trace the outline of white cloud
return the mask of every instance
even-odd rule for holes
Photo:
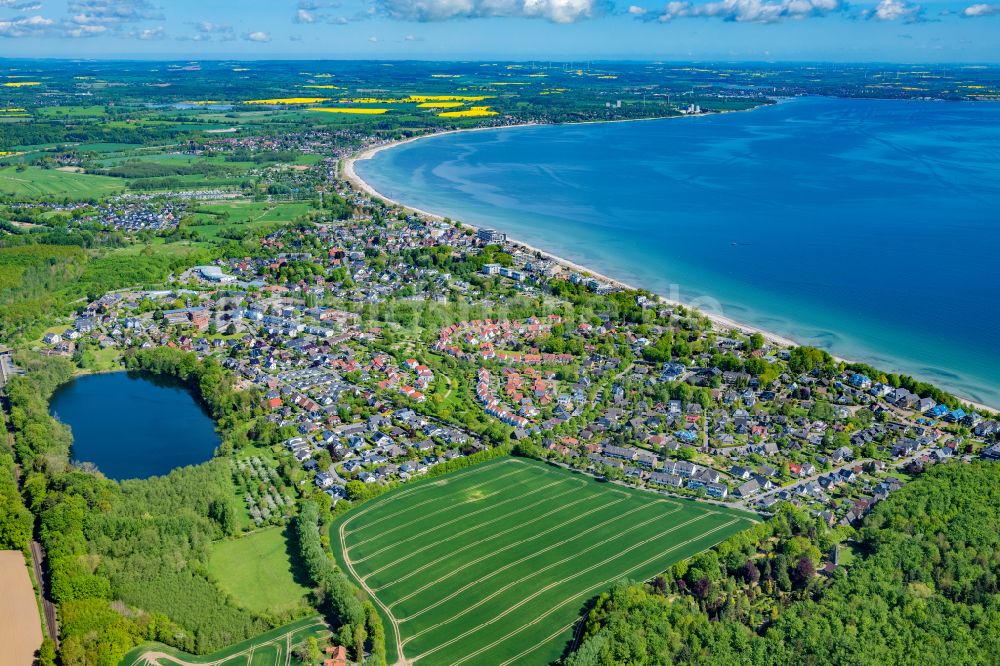
[[[66,37],[73,38],[82,38],[95,37],[104,34],[109,29],[104,25],[68,25],[63,27],[63,33]]]
[[[262,43],[271,42],[271,37],[269,33],[262,31],[254,31],[246,34],[244,37],[245,40],[255,42]]]
[[[129,36],[136,39],[148,41],[164,39],[166,36],[165,31],[163,27],[155,27],[153,28],[148,28],[135,30],[131,31]]]
[[[843,9],[840,0],[722,0],[700,4],[694,4],[688,0],[676,0],[668,3],[664,11],[655,18],[661,22],[666,22],[679,18],[706,17],[720,18],[727,21],[754,23],[774,23],[789,19],[799,19],[816,16],[822,16]],[[631,12],[631,7],[629,12],[641,15],[646,13]]]
[[[220,41],[232,41],[236,39],[236,34],[234,29],[230,24],[218,23],[203,20],[192,24],[196,32],[192,35],[187,35],[179,36],[177,39],[181,41],[194,41],[198,42],[211,41],[216,38]]]
[[[374,43],[378,42],[378,38],[376,36],[372,36],[368,38],[368,40],[370,43]]]
[[[18,0],[0,0],[0,8],[22,11],[35,11],[41,9],[41,3],[30,0],[28,1],[22,2]]]
[[[325,24],[339,25],[346,24],[349,20],[344,16],[339,16],[328,13],[328,10],[341,7],[339,2],[319,2],[307,0],[302,0],[297,5],[296,13],[293,19],[294,23],[298,24],[311,25]]]
[[[963,17],[971,18],[1000,15],[1000,4],[992,4],[978,3],[966,7],[962,12]]]
[[[145,20],[161,20],[163,17],[157,8],[148,0],[69,0],[68,9],[71,15],[69,22],[79,25],[114,25]]]
[[[32,36],[39,36],[47,32],[52,27],[55,22],[52,20],[39,15],[34,16],[18,17],[7,19],[0,19],[0,37],[14,38]]]
[[[648,10],[642,7],[636,5],[632,5],[628,7],[628,13],[635,16],[642,16],[646,14]]]
[[[84,38],[98,36],[113,32],[121,36],[125,25],[163,18],[158,8],[148,0],[70,0],[67,4],[69,16],[61,21],[58,28],[59,34],[69,38]],[[136,28],[128,33],[128,36],[143,39],[156,39],[163,29],[151,28],[147,30]]]
[[[196,29],[199,33],[221,34],[234,32],[232,26],[225,24],[215,23],[208,21],[201,21],[194,25]]]
[[[881,0],[874,10],[870,10],[862,13],[863,17],[880,21],[894,21],[901,20],[907,23],[919,22],[923,13],[923,9],[920,5],[912,4],[904,0]]]
[[[504,17],[543,18],[555,23],[574,23],[603,13],[607,6],[605,0],[376,0],[377,8],[383,13],[395,19],[425,22],[464,18]]]

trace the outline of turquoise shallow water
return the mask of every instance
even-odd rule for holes
[[[714,309],[731,318],[894,371],[902,371],[992,406],[1000,406],[1000,268],[1000,103],[960,103],[807,98],[744,113],[643,122],[527,127],[442,135],[398,146],[356,164],[357,173],[384,195],[422,209],[504,231],[515,237],[623,280]]]

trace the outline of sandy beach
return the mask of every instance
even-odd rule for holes
[[[358,175],[354,167],[356,162],[370,159],[381,151],[433,136],[440,136],[461,132],[472,132],[533,126],[538,124],[532,123],[494,127],[482,127],[438,132],[385,143],[365,149],[343,160],[341,175],[356,188],[372,196],[435,221],[444,221],[443,216],[411,206],[388,197],[378,191]],[[538,254],[570,271],[589,275],[622,289],[635,290],[635,286],[614,278],[530,244],[508,236],[508,243],[525,252]],[[747,334],[756,332],[762,334],[770,343],[782,346],[797,346],[795,342],[780,335],[738,322],[723,316],[715,314],[702,313],[722,330],[737,331]],[[658,298],[664,303],[670,305],[688,305],[657,294]],[[659,120],[664,118],[650,118],[618,121],[592,121],[596,122],[634,122],[652,120]],[[472,223],[460,222],[465,227],[478,231],[478,226]],[[672,116],[669,118],[682,118],[695,116]]]
[[[472,132],[534,126],[540,126],[537,122],[494,127],[482,127],[434,132],[401,140],[388,142],[362,150],[342,160],[341,165],[341,176],[347,180],[357,189],[391,204],[432,220],[443,221],[443,216],[411,206],[386,196],[378,191],[358,175],[355,169],[356,162],[370,159],[381,151],[426,138],[462,132]],[[507,242],[515,248],[532,254],[536,253],[570,271],[588,275],[625,290],[635,290],[637,287],[594,270],[519,240],[512,238],[508,234]],[[698,311],[713,322],[715,327],[722,332],[736,331],[743,334],[760,333],[770,344],[782,347],[801,346],[798,342],[770,331],[740,322],[718,314]],[[995,409],[974,401],[959,396],[960,400],[977,409],[995,413]],[[655,294],[666,305],[692,307],[688,304],[667,298],[661,294]],[[659,117],[616,121],[587,121],[592,123],[613,122],[636,122],[665,119]],[[477,230],[481,228],[473,223],[454,221],[466,228]],[[701,114],[697,116],[669,116],[670,119],[703,117],[710,114]],[[837,361],[849,363],[852,361],[835,355]]]

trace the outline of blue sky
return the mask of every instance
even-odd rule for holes
[[[686,59],[775,61],[1000,62],[1000,2],[927,0],[575,0],[0,0],[0,57],[165,58],[359,58],[574,60],[597,59]]]

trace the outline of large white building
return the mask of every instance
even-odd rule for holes
[[[495,244],[496,243],[502,243],[506,241],[506,234],[492,229],[480,228],[477,232],[477,237],[487,243]]]
[[[194,268],[203,279],[215,282],[226,283],[235,282],[236,278],[234,276],[223,273],[221,269],[218,266],[211,265],[199,266]]]

